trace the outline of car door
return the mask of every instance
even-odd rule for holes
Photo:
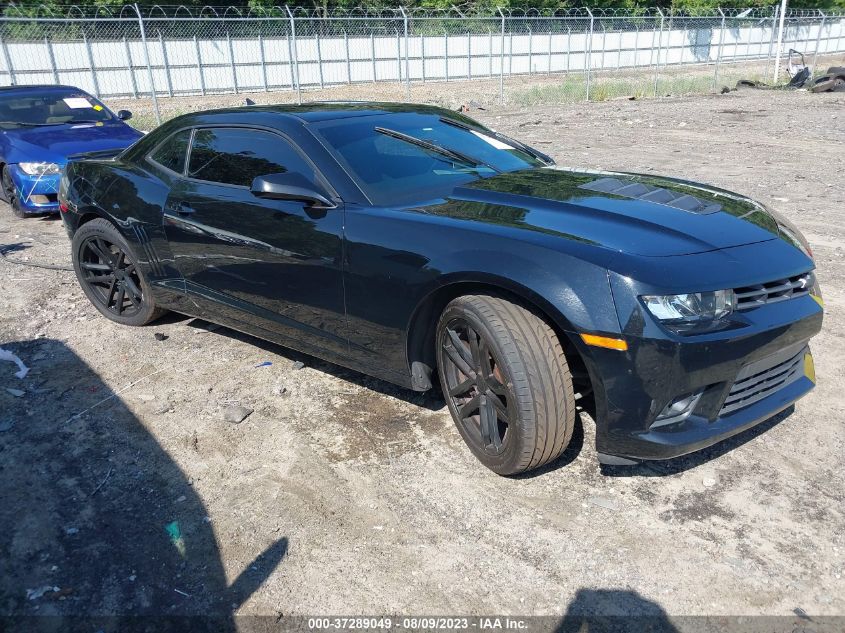
[[[311,182],[322,180],[312,163],[285,137],[270,130],[240,127],[202,127],[193,130],[184,174],[176,180],[164,207],[165,231],[178,268],[186,280],[186,287],[200,306],[219,313],[226,318],[249,322],[291,338],[291,346],[307,352],[315,348],[345,355],[347,350],[342,275],[343,207],[316,210],[299,201],[262,199],[251,194],[250,185],[255,177],[284,172],[299,172]]]

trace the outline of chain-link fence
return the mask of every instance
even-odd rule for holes
[[[457,9],[424,12],[397,8],[374,13],[361,10],[330,13],[280,7],[245,12],[234,8],[139,7],[130,4],[120,9],[71,9],[60,15],[9,7],[0,19],[0,85],[55,83],[76,85],[102,98],[152,97],[159,120],[158,97],[288,90],[300,102],[304,92],[343,86],[373,86],[362,94],[397,100],[411,100],[420,84],[448,96],[456,89],[441,82],[474,82],[488,101],[536,103],[709,92],[742,78],[780,83],[788,80],[784,58],[790,48],[800,50],[809,64],[821,64],[827,55],[845,52],[845,15],[821,11],[790,11],[781,21],[777,7],[741,10],[720,9],[706,14],[653,9],[617,10],[505,11],[467,15]],[[466,94],[480,93],[464,87]]]

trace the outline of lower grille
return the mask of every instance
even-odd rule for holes
[[[803,362],[804,356],[808,351],[806,345],[802,345],[797,352],[795,346],[772,356],[747,366],[741,370],[728,395],[719,413],[720,417],[741,409],[759,401],[798,379],[803,375]]]

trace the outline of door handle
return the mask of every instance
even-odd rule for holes
[[[177,214],[182,215],[190,215],[195,213],[195,209],[191,207],[191,206],[184,202],[181,202],[176,205],[176,210]]]

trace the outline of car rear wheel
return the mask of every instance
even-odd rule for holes
[[[95,307],[106,317],[120,324],[138,326],[144,325],[163,315],[167,311],[156,307],[149,285],[123,237],[113,225],[104,219],[96,219],[81,226],[74,235],[72,245],[72,254],[75,273],[84,292]]]
[[[19,218],[24,218],[25,214],[20,205],[19,194],[9,172],[8,166],[3,168],[2,175],[2,191],[4,199],[9,205],[14,215]]]
[[[438,371],[443,394],[459,432],[475,456],[487,467],[500,475],[511,475],[537,468],[556,459],[568,446],[574,428],[575,404],[571,374],[558,337],[545,321],[529,309],[500,297],[488,295],[467,295],[450,302],[439,319],[436,336]]]

